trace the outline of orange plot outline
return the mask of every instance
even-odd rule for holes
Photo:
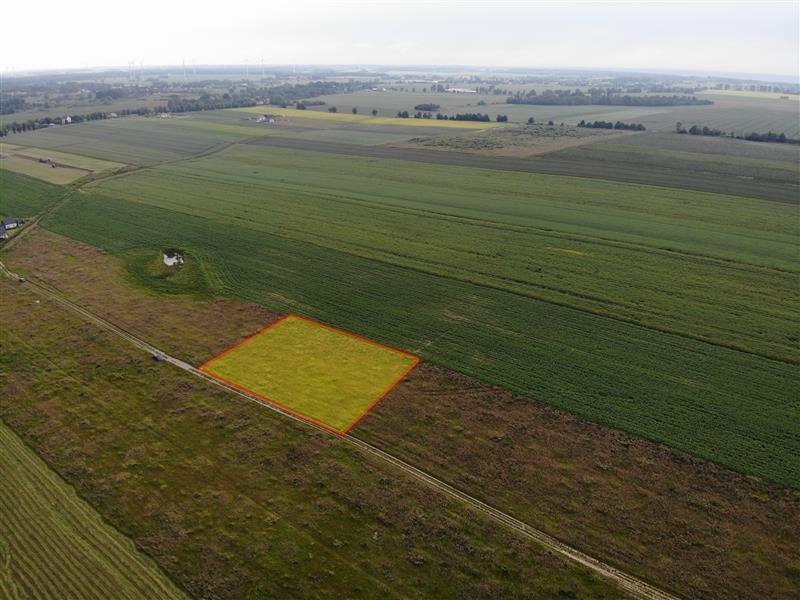
[[[345,436],[354,427],[397,385],[417,366],[421,359],[416,355],[384,345],[365,337],[314,320],[291,312],[231,346],[200,365],[198,370],[213,378],[262,401],[277,407],[299,418],[340,436]],[[289,318],[295,318],[315,325],[359,340],[389,351],[412,359],[412,363],[381,392],[378,397],[367,406],[351,423],[341,430],[290,408],[268,397],[225,378],[209,370],[208,367],[213,363]]]

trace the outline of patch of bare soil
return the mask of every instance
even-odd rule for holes
[[[118,258],[93,247],[39,228],[17,244],[7,255],[6,262],[13,270],[30,274],[38,280],[64,293],[67,297],[128,331],[153,343],[164,350],[193,364],[199,364],[275,320],[277,315],[255,304],[233,299],[199,299],[189,296],[154,294],[129,283],[123,262]]]
[[[352,434],[422,468],[433,475],[586,552],[599,557],[663,588],[693,598],[797,598],[800,593],[800,493],[775,487],[646,440],[588,422],[447,370],[423,364],[395,389],[356,427]]]
[[[618,132],[559,125],[531,124],[525,126],[496,128],[485,130],[416,137],[409,140],[388,145],[400,148],[420,148],[438,150],[463,152],[491,156],[523,157],[536,156],[606,139],[630,134],[630,132]]]

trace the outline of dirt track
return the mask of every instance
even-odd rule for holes
[[[722,178],[717,175],[705,175],[699,172],[690,173],[649,166],[635,168],[620,164],[613,165],[586,160],[568,160],[544,156],[533,159],[528,159],[485,156],[449,151],[399,148],[383,146],[363,146],[323,141],[266,136],[252,139],[244,143],[262,146],[375,158],[402,160],[433,164],[590,178],[751,197],[786,203],[797,203],[797,190],[764,182],[746,181]]]

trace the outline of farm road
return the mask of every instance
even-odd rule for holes
[[[375,158],[401,160],[432,164],[587,178],[725,194],[789,203],[797,203],[797,190],[764,182],[755,182],[698,173],[677,172],[671,169],[648,166],[636,167],[620,164],[599,163],[589,160],[566,160],[545,155],[531,159],[488,156],[452,151],[400,148],[385,146],[362,146],[351,144],[273,136],[265,136],[252,139],[242,143],[262,146]]]
[[[631,597],[654,600],[679,600],[674,596],[661,590],[602,561],[586,554],[448,484],[402,460],[350,434],[341,436],[306,421],[274,405],[269,404],[207,375],[195,367],[160,350],[147,342],[35,281],[23,283],[28,289],[77,313],[90,322],[120,337],[136,347],[154,356],[159,354],[166,362],[244,399],[269,409],[306,426],[314,428],[327,435],[333,435],[377,459],[392,466],[441,493],[466,505],[476,511],[483,513],[495,521],[514,530],[519,534],[538,543],[548,549],[614,582]],[[19,276],[0,262],[0,274],[18,281]]]

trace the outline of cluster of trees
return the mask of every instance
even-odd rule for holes
[[[584,128],[612,129],[617,130],[645,131],[646,127],[642,124],[630,123],[626,123],[619,121],[613,123],[608,121],[597,120],[593,122],[582,120],[577,125],[577,127]]]
[[[526,92],[520,91],[507,98],[507,103],[514,104],[545,105],[598,105],[645,106],[703,105],[714,104],[711,100],[699,99],[694,96],[680,95],[645,95],[641,96],[621,95],[610,90],[600,89],[591,89],[588,94],[580,90],[558,90],[546,90],[539,95],[534,89]]]
[[[296,103],[296,108],[301,110],[305,110],[308,106],[321,106],[326,104],[326,101],[316,100],[303,100]]]
[[[437,111],[441,108],[439,104],[431,103],[423,103],[415,106],[414,109],[417,111],[428,112],[432,112]]]
[[[783,133],[778,134],[770,131],[766,133],[759,133],[753,132],[746,134],[737,134],[732,131],[728,133],[722,130],[705,126],[693,125],[687,129],[681,122],[678,122],[675,129],[676,133],[702,136],[719,137],[727,137],[749,141],[779,143],[800,144],[800,139],[790,138]]]
[[[0,114],[6,115],[26,109],[27,103],[23,96],[13,95],[2,95],[0,98]]]
[[[307,83],[289,84],[283,84],[267,88],[253,90],[252,96],[267,98],[270,104],[285,106],[302,100],[306,106],[313,106],[313,102],[302,99],[319,96],[358,91],[369,87],[373,84],[365,82],[311,81]]]
[[[490,122],[491,120],[488,114],[472,113],[458,113],[449,117],[448,116],[437,113],[436,118],[440,120],[470,121],[485,122]]]
[[[0,137],[4,137],[10,133],[18,133],[30,131],[55,125],[67,124],[66,117],[44,117],[37,119],[32,119],[22,122],[15,121],[4,124],[0,129]],[[73,115],[69,116],[71,123],[78,123],[88,121],[105,119],[110,118],[111,113],[97,111],[92,113]],[[154,113],[156,110],[149,108],[140,108],[136,109],[127,109],[119,111],[116,114],[120,116],[137,115],[146,115]]]
[[[418,111],[412,115],[409,111],[401,111],[397,113],[397,118],[410,118],[443,120],[468,121],[491,122],[491,119],[488,114],[472,113],[457,114],[448,116],[441,113],[436,113],[434,117],[433,113]],[[498,122],[508,121],[507,117],[503,115],[497,115]],[[378,111],[373,111],[374,115]]]
[[[197,99],[190,99],[173,96],[168,100],[167,107],[168,111],[177,113],[243,107],[254,106],[258,103],[253,98],[236,96],[226,93],[219,96],[212,96],[205,94]]]

